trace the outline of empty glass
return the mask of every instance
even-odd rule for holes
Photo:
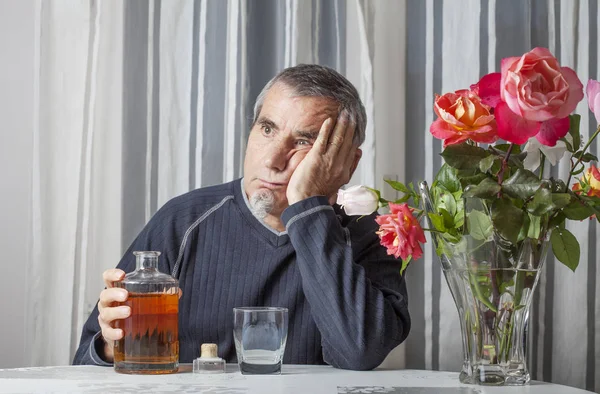
[[[276,307],[240,307],[234,309],[234,337],[238,362],[242,374],[280,374],[287,339],[288,323],[288,309]]]

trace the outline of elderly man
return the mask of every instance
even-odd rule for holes
[[[374,215],[361,218],[346,216],[334,203],[337,190],[349,181],[361,157],[360,145],[365,139],[366,115],[357,91],[347,79],[332,69],[316,65],[301,65],[286,69],[272,79],[258,96],[244,163],[244,177],[229,183],[195,190],[171,200],[157,212],[130,247],[117,267],[103,273],[107,288],[101,293],[97,307],[84,326],[80,345],[74,360],[75,364],[112,365],[113,342],[123,336],[122,330],[113,328],[115,320],[126,318],[131,312],[128,306],[112,307],[127,297],[126,290],[113,287],[113,283],[135,269],[134,250],[161,250],[160,269],[178,278],[182,291],[179,313],[180,362],[190,362],[199,355],[200,343],[218,343],[220,356],[231,362],[236,360],[233,332],[232,308],[242,306],[279,306],[289,308],[289,328],[284,364],[328,364],[340,368],[366,370],[377,367],[392,350],[407,337],[410,327],[406,288],[398,260],[389,257],[379,243]]]

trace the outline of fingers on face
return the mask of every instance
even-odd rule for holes
[[[352,120],[348,111],[344,109],[339,115],[334,129],[330,136],[328,149],[329,149],[333,152],[343,152],[345,157],[349,154],[353,146],[353,142],[355,126],[354,121]]]
[[[323,123],[320,130],[314,146],[318,151],[320,153],[325,153],[327,150],[327,142],[328,142],[333,128],[332,125],[332,118],[327,118]]]

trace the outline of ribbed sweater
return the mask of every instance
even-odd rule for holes
[[[340,368],[362,370],[376,368],[390,352],[407,337],[410,327],[406,286],[400,273],[401,261],[387,255],[376,234],[377,226],[373,215],[362,217],[348,216],[322,196],[308,198],[288,207],[282,214],[286,232],[275,232],[252,214],[240,179],[229,183],[195,190],[170,200],[152,218],[126,252],[117,267],[128,273],[136,269],[133,251],[152,250],[160,251],[159,270],[177,277],[183,293],[179,306],[180,363],[189,363],[199,355],[201,343],[217,343],[220,356],[229,362],[237,361],[233,335],[233,308],[244,306],[281,306],[289,309],[288,337],[283,364],[328,364]],[[73,364],[113,365],[104,361],[100,355],[103,347],[96,306],[84,326],[79,346]]]

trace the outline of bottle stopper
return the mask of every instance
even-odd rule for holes
[[[203,359],[209,359],[218,358],[218,348],[217,344],[211,343],[206,343],[201,345],[201,356],[199,356]]]
[[[200,349],[201,353],[200,357],[193,360],[193,373],[206,374],[225,373],[226,369],[226,363],[224,359],[218,357],[218,348],[217,344],[211,343],[202,344]]]

